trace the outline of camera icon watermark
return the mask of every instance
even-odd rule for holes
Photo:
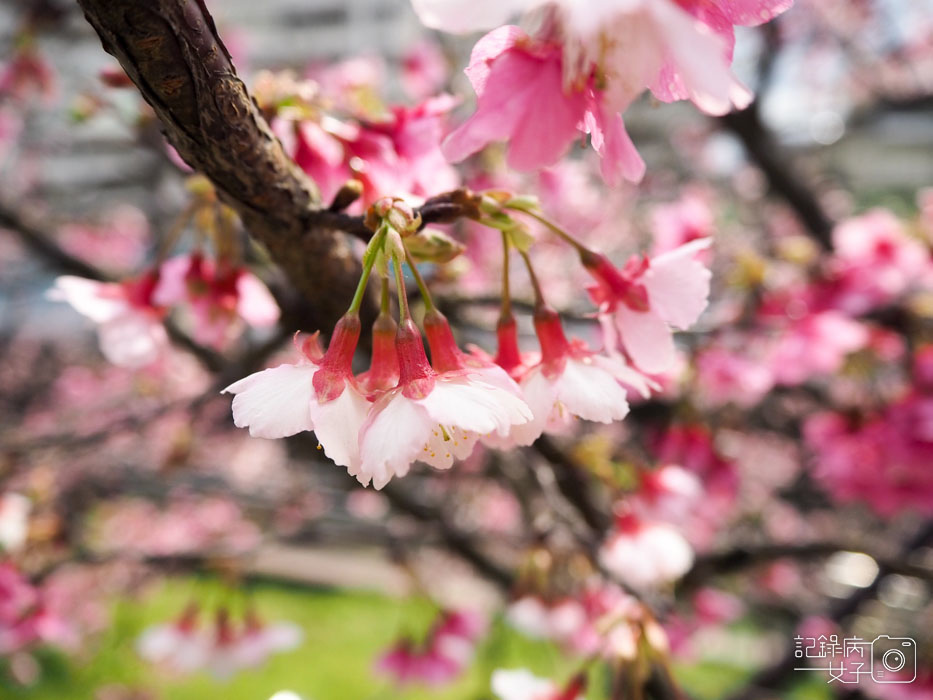
[[[868,679],[876,683],[888,684],[913,682],[917,675],[917,645],[915,640],[907,637],[892,637],[888,635],[880,635],[870,642],[858,637],[847,637],[840,640],[838,635],[821,635],[817,637],[795,637],[795,659],[800,663],[808,663],[812,665],[798,666],[794,670],[813,671],[826,671],[829,675],[829,683],[855,684]]]

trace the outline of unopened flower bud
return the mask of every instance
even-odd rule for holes
[[[213,185],[207,177],[198,173],[187,178],[185,185],[186,189],[194,196],[208,200],[213,201],[215,194]]]
[[[443,263],[449,262],[464,252],[465,246],[438,229],[426,228],[405,239],[405,246],[415,260],[420,262]]]
[[[374,203],[366,213],[365,226],[376,232],[382,224],[386,223],[404,237],[409,236],[417,232],[421,225],[421,216],[412,209],[410,205],[398,198],[384,197]]]

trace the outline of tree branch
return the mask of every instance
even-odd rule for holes
[[[306,328],[328,328],[342,312],[354,292],[359,266],[346,240],[338,231],[344,221],[323,212],[316,186],[286,154],[236,72],[203,0],[78,0],[88,20],[97,32],[106,51],[115,56],[160,119],[165,136],[187,163],[211,179],[223,200],[235,209],[252,235],[264,244],[298,289],[314,303]]]
[[[812,237],[826,250],[832,249],[831,235],[833,222],[814,195],[811,187],[793,170],[761,119],[758,100],[744,110],[728,113],[717,120],[728,131],[732,132],[743,144],[750,158],[764,173],[772,191],[783,197],[796,213]]]
[[[543,435],[533,444],[533,449],[546,460],[553,471],[557,485],[566,500],[571,503],[596,536],[601,539],[611,524],[611,518],[597,506],[593,499],[589,483],[580,467],[547,436]]]
[[[420,521],[432,524],[437,527],[441,537],[446,545],[454,553],[472,565],[476,571],[505,590],[510,589],[515,580],[512,573],[491,559],[477,547],[473,539],[447,521],[437,509],[422,503],[408,494],[396,485],[390,484],[381,491],[394,507]]]
[[[773,562],[780,559],[792,559],[796,561],[819,559],[840,552],[857,552],[866,554],[877,562],[879,568],[888,572],[933,581],[933,569],[909,563],[902,558],[881,555],[853,543],[837,542],[828,541],[797,544],[766,544],[754,546],[740,546],[724,551],[704,554],[697,557],[692,568],[678,583],[678,592],[683,593],[700,587],[713,577],[739,572],[745,569]]]
[[[785,649],[781,656],[774,664],[758,671],[744,687],[728,696],[728,700],[754,700],[758,698],[773,697],[779,691],[791,684],[796,660],[794,656],[795,645],[791,643]],[[874,580],[870,585],[856,590],[849,596],[832,604],[827,617],[834,622],[841,623],[847,618],[857,612],[861,605],[877,596],[882,580],[896,571],[882,563]],[[914,536],[903,544],[895,561],[906,560],[914,552],[933,543],[933,519],[924,523]]]

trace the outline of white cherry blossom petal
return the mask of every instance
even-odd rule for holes
[[[556,385],[557,400],[565,406],[570,413],[586,420],[605,423],[623,419],[627,414],[629,409],[625,391],[615,378],[591,360],[587,361],[568,358],[561,376]]]
[[[359,468],[360,461],[359,438],[360,429],[366,418],[371,403],[353,387],[348,382],[338,399],[322,403],[315,399],[311,400],[309,406],[309,415],[316,435],[327,457],[337,464],[354,471]]]
[[[99,344],[102,352],[109,362],[117,366],[133,368],[143,367],[156,361],[168,344],[167,335],[162,324],[144,312],[136,312],[131,310],[102,323],[98,328]]]
[[[299,365],[285,364],[255,373],[228,386],[221,392],[236,394],[232,405],[235,426],[243,428],[248,427],[252,436],[272,439],[290,436],[313,428],[310,411],[311,402],[315,399],[312,378],[318,367],[313,363]]]
[[[125,314],[131,308],[120,285],[113,283],[104,283],[75,276],[66,275],[57,278],[54,285],[47,293],[48,299],[67,302],[79,313],[97,323],[104,323]]]
[[[431,28],[452,33],[463,34],[495,28],[506,23],[511,17],[536,4],[539,0],[412,0],[413,7],[421,22]]]
[[[374,488],[381,489],[394,476],[402,476],[407,473],[411,463],[417,459],[430,439],[432,430],[435,426],[430,422],[423,409],[417,402],[407,398],[400,392],[395,392],[384,397],[374,406],[360,431],[361,469],[357,477],[364,485],[372,481]]]

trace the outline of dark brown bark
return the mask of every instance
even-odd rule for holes
[[[834,223],[813,193],[813,187],[794,172],[785,155],[781,153],[780,148],[761,120],[759,109],[759,104],[756,100],[745,110],[732,112],[719,118],[719,124],[739,138],[751,159],[764,173],[773,192],[783,197],[796,213],[812,238],[826,250],[832,249],[831,234]]]
[[[322,213],[317,187],[284,152],[235,70],[202,0],[77,0],[100,37],[105,51],[115,56],[160,119],[167,138],[187,163],[211,179],[223,200],[236,209],[250,233],[268,249],[273,259],[281,266],[297,289],[312,303],[312,317],[305,323],[323,328],[329,326],[349,304],[357,279],[358,265],[344,236],[335,227],[343,218]]]

